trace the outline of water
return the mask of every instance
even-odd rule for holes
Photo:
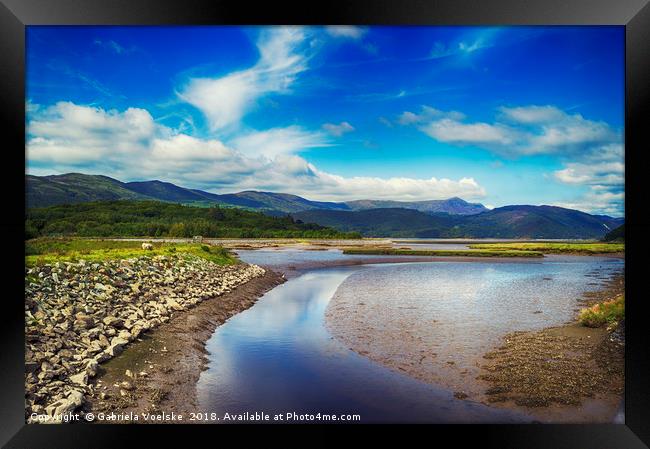
[[[480,393],[476,380],[482,355],[500,344],[501,337],[510,332],[534,330],[565,323],[573,318],[580,299],[585,292],[599,290],[606,279],[622,268],[623,260],[610,258],[550,256],[537,263],[505,262],[448,262],[378,265],[371,269],[358,271],[344,281],[335,294],[328,312],[332,332],[355,350],[396,369],[401,369],[421,379],[468,393]]]
[[[208,370],[202,373],[197,388],[201,410],[215,412],[220,416],[226,413],[261,412],[273,414],[291,411],[296,413],[359,414],[363,422],[506,422],[528,421],[528,417],[503,410],[496,410],[474,402],[456,400],[450,391],[434,387],[397,373],[356,354],[332,338],[323,326],[323,314],[328,302],[341,282],[352,273],[365,268],[353,267],[317,270],[293,279],[267,293],[254,307],[237,315],[218,328],[207,344],[210,360]]]
[[[342,251],[338,249],[316,250],[307,250],[288,248],[286,249],[270,249],[248,250],[238,250],[237,254],[241,260],[247,263],[255,264],[274,268],[283,266],[298,265],[302,265],[313,262],[324,262],[341,261],[352,258],[348,255],[344,255]],[[360,259],[367,258],[367,256],[360,255],[353,258]]]
[[[291,412],[299,413],[360,414],[362,422],[507,422],[530,421],[529,417],[514,412],[454,398],[452,389],[423,382],[398,372],[358,354],[330,335],[325,325],[325,311],[332,297],[336,295],[337,301],[377,295],[377,300],[394,304],[403,299],[424,309],[417,314],[428,319],[435,315],[440,322],[446,321],[446,336],[458,325],[457,339],[451,343],[469,349],[476,341],[471,337],[461,338],[461,334],[470,334],[484,323],[495,322],[495,330],[484,324],[480,331],[483,336],[511,330],[519,325],[536,326],[548,320],[564,320],[575,305],[575,299],[566,300],[570,305],[561,305],[560,293],[564,291],[564,298],[598,286],[588,286],[597,278],[584,276],[599,269],[607,272],[622,264],[616,259],[556,257],[542,263],[514,262],[490,263],[437,262],[328,268],[308,271],[269,292],[251,308],[233,317],[217,329],[206,345],[210,353],[208,369],[202,373],[197,387],[201,410],[222,413],[262,412],[271,414]],[[347,257],[337,251],[242,251],[244,261],[270,266]],[[459,319],[453,310],[463,306],[470,317],[469,324]],[[544,314],[528,313],[528,309],[544,308]],[[538,302],[534,305],[525,305],[533,295]],[[396,309],[411,314],[417,309]],[[396,308],[389,305],[388,317]]]

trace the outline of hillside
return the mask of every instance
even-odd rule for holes
[[[74,204],[86,202],[109,200],[154,200],[207,206],[216,204],[272,212],[276,215],[312,209],[349,210],[348,205],[341,203],[311,201],[296,195],[281,193],[250,191],[228,194],[215,194],[195,189],[184,188],[171,183],[157,180],[125,183],[105,176],[72,173],[63,175],[39,176],[27,175],[27,207],[44,207],[62,204]]]
[[[132,191],[148,197],[162,201],[186,203],[205,201],[219,202],[216,195],[210,194],[206,192],[192,190],[177,186],[171,183],[154,180],[155,181],[135,182],[124,183],[125,188]]]
[[[277,211],[290,213],[305,210],[318,209],[347,210],[350,208],[343,203],[311,201],[296,195],[281,193],[254,191],[244,191],[233,194],[227,194],[219,195],[219,198],[223,203],[253,208]]]
[[[623,220],[605,216],[597,216],[574,210],[551,206],[537,206],[520,205],[500,207],[479,215],[467,217],[462,227],[464,233],[477,237],[514,238],[552,238],[565,239],[600,238],[610,229],[621,224]]]
[[[387,208],[385,209],[370,209],[358,211],[339,211],[317,210],[299,212],[291,215],[295,218],[305,222],[313,222],[347,232],[360,232],[363,236],[382,237],[443,237],[456,222],[453,216],[447,214],[435,216],[414,210],[399,208]]]
[[[290,216],[276,217],[257,212],[231,208],[207,207],[194,207],[177,204],[152,201],[106,201],[28,209],[26,216],[26,239],[45,236],[120,237],[191,237],[197,235],[208,237],[245,238],[356,238],[359,234],[346,234],[324,226],[294,221]]]
[[[625,227],[626,226],[622,225],[612,230],[605,235],[602,240],[608,242],[624,242],[625,240]]]
[[[601,215],[592,215],[579,211],[550,206],[507,206],[490,210],[477,203],[469,203],[459,198],[412,202],[377,200],[367,199],[344,203],[312,201],[293,194],[256,191],[248,191],[226,194],[216,194],[195,189],[189,189],[158,180],[126,183],[104,176],[72,173],[42,177],[27,175],[27,204],[29,208],[103,201],[141,201],[146,200],[197,206],[210,209],[217,205],[223,210],[230,208],[261,212],[281,220],[288,214],[305,223],[316,223],[346,232],[359,232],[366,236],[383,237],[395,237],[450,238],[454,237],[497,238],[552,238],[561,239],[602,238],[606,233],[622,224],[623,220]],[[93,221],[101,222],[96,216]]]
[[[444,213],[454,215],[470,215],[477,214],[488,211],[486,207],[479,203],[469,203],[457,197],[444,200],[435,200],[411,202],[380,200],[360,200],[347,202],[346,205],[353,210],[360,210],[382,208],[397,208],[412,209],[431,214]]]
[[[125,184],[109,177],[97,175],[89,175],[74,173],[69,174],[38,177],[40,176],[26,175],[26,199],[28,207],[45,207],[60,204],[72,204],[95,201],[110,200],[128,200],[151,199],[147,196],[127,188]]]
[[[375,209],[345,212],[333,211],[306,211],[293,214],[295,218],[305,221],[313,222],[347,231],[357,231],[367,237],[466,238],[529,238],[572,239],[601,238],[608,230],[621,224],[623,220],[604,216],[596,216],[573,210],[550,206],[507,206],[479,214],[471,215],[427,214],[418,211],[405,209]]]

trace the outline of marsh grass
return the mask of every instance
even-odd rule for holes
[[[511,250],[538,251],[543,253],[568,254],[592,254],[615,253],[624,252],[626,246],[622,243],[548,243],[537,242],[533,243],[494,243],[472,244],[468,246],[473,249],[502,251]]]
[[[343,250],[343,254],[372,255],[393,255],[416,256],[454,256],[477,257],[543,257],[543,253],[536,251],[524,250],[468,250],[422,250],[400,249],[388,248],[384,249],[378,248],[348,248]]]
[[[61,238],[40,238],[31,240],[25,241],[25,260],[26,266],[30,266],[58,262],[75,262],[81,260],[85,260],[89,262],[98,262],[108,260],[118,260],[144,256],[169,255],[197,256],[221,265],[235,264],[237,260],[229,251],[220,246],[188,243],[175,243],[151,242],[154,250],[142,250],[142,241],[124,241],[93,239]]]
[[[581,310],[578,317],[578,321],[584,326],[594,328],[606,325],[608,326],[615,325],[625,318],[625,299],[623,294],[614,299],[602,302]]]

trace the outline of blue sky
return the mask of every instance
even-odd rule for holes
[[[549,204],[614,215],[623,215],[624,29],[617,27],[72,27],[27,27],[27,171],[37,175],[71,172],[102,174],[126,181],[159,179],[216,192],[231,192],[250,189],[288,192],[319,200],[344,200],[368,198],[404,200],[442,199],[454,196],[496,207],[511,204]]]

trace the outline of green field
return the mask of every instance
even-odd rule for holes
[[[624,252],[625,246],[623,243],[548,243],[537,242],[533,243],[495,243],[475,244],[469,245],[470,248],[480,250],[509,251],[513,250],[532,251],[538,251],[543,253],[556,254],[592,254],[615,253]]]
[[[142,241],[127,241],[63,238],[40,238],[31,240],[25,241],[25,260],[26,266],[30,266],[58,262],[72,262],[83,260],[90,262],[96,262],[108,260],[118,260],[144,256],[165,255],[186,255],[199,257],[221,265],[225,265],[237,263],[237,259],[226,250],[220,246],[190,243],[170,243],[156,242],[152,243],[154,250],[142,250]]]
[[[485,250],[481,251],[467,250],[411,250],[405,249],[352,248],[343,250],[343,254],[372,255],[387,255],[410,256],[454,256],[477,257],[543,257],[543,253],[537,251],[511,250],[507,251],[499,250]]]

